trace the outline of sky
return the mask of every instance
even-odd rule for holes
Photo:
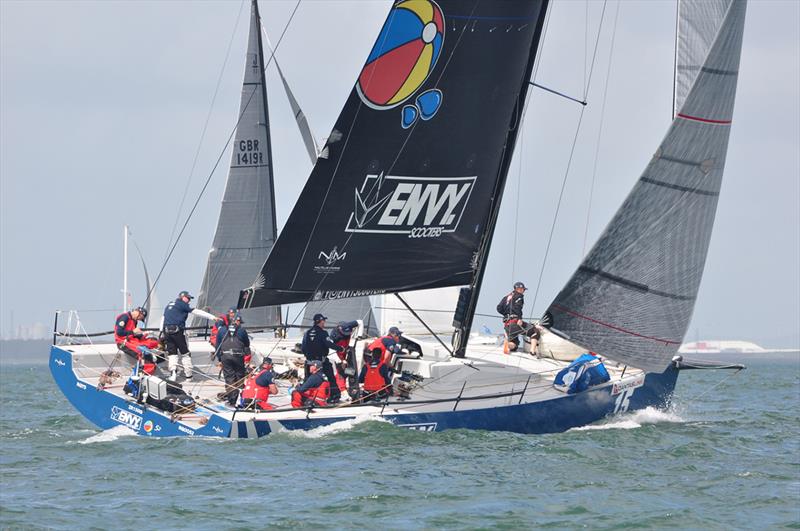
[[[50,2],[0,0],[0,333],[8,334],[12,313],[15,324],[52,323],[54,311],[76,309],[89,330],[105,330],[122,305],[122,233],[126,223],[152,274],[162,265],[176,218],[183,222],[235,124],[239,102],[249,7],[235,1]],[[579,98],[583,94],[596,41],[598,45],[585,112],[546,262],[545,249],[579,116],[579,105],[536,89],[532,93],[508,183],[478,310],[491,315],[498,300],[517,279],[529,285],[526,311],[539,316],[568,279],[636,181],[667,130],[671,115],[675,4],[667,1],[622,1],[615,29],[616,0],[604,5],[601,1],[555,0],[535,81]],[[771,347],[800,347],[800,2],[751,0],[748,7],[737,97],[724,180],[704,278],[687,339],[746,339]],[[391,4],[375,0],[302,0],[276,55],[318,139],[328,136]],[[198,291],[214,232],[229,158],[226,153],[158,285],[158,297],[165,302],[182,290]],[[270,66],[268,79],[279,226],[287,218],[311,168],[275,71]],[[261,0],[261,13],[272,42],[277,42],[297,2]],[[135,251],[131,248],[130,283],[135,301],[145,298],[144,281]],[[478,317],[475,324],[499,328],[498,319]]]

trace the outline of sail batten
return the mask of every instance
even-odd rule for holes
[[[238,124],[234,140],[230,165],[217,226],[197,303],[198,307],[208,307],[215,312],[221,313],[237,305],[238,293],[242,286],[252,284],[277,237],[268,110],[263,66],[264,62],[260,36],[260,19],[257,5],[254,0],[251,5],[251,16]],[[244,311],[244,317],[248,324],[268,326],[280,324],[280,308],[261,308]]]
[[[650,371],[664,371],[682,341],[691,318],[707,254],[722,178],[733,110],[745,12],[745,0],[712,1],[681,1],[679,27],[685,34],[678,36],[678,72],[690,72],[690,76],[678,77],[676,96],[679,106],[673,122],[659,148],[629,195],[583,262],[547,310],[543,322],[575,343],[609,358]],[[695,17],[709,7],[726,9],[714,19],[718,27],[703,21],[700,35],[696,21],[685,21],[682,17]]]

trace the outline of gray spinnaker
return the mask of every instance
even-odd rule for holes
[[[723,173],[736,90],[746,4],[744,0],[735,0],[729,5],[707,55],[699,64],[693,84],[659,148],[627,198],[581,265],[549,307],[542,321],[554,332],[585,348],[617,361],[649,371],[663,372],[683,340],[692,314],[706,259]]]
[[[678,1],[675,71],[675,90],[674,113],[678,112],[682,107],[721,26],[732,0],[724,0],[682,1]]]
[[[231,162],[217,227],[197,303],[200,308],[210,307],[212,312],[223,313],[230,307],[236,307],[239,293],[243,286],[249,286],[257,276],[277,236],[275,213],[274,186],[267,100],[264,73],[263,49],[261,45],[260,22],[257,4],[254,0],[251,6],[251,16],[239,118],[233,146]],[[277,325],[281,322],[280,307],[265,307],[242,310],[246,323],[252,327]]]

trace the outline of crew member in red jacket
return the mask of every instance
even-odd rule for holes
[[[296,408],[306,406],[312,406],[317,405],[322,406],[326,405],[329,394],[330,383],[325,379],[322,371],[323,363],[318,360],[309,360],[307,363],[309,373],[306,377],[304,382],[295,389],[292,393],[292,400],[291,405]]]
[[[364,362],[359,377],[359,381],[363,386],[363,400],[378,400],[386,398],[392,394],[391,375],[391,369],[389,365],[385,360],[378,347],[374,351],[365,353],[364,358]]]
[[[114,335],[115,343],[121,351],[135,360],[144,360],[143,371],[148,374],[153,374],[156,369],[155,364],[157,360],[150,352],[142,352],[138,347],[144,347],[147,349],[154,349],[158,347],[158,342],[156,339],[147,337],[144,333],[138,326],[138,322],[144,320],[147,316],[147,311],[141,307],[137,307],[132,310],[119,315],[115,319]]]
[[[221,329],[227,329],[229,325],[233,322],[237,313],[237,309],[233,307],[228,309],[227,314],[218,316],[218,317],[211,329],[211,334],[209,338],[209,342],[216,347],[218,334]]]
[[[274,377],[272,358],[265,357],[262,362],[259,369],[253,372],[249,378],[245,381],[245,385],[241,395],[244,409],[253,406],[264,411],[275,408],[267,402],[270,394],[275,395],[279,393],[276,385],[273,381]]]
[[[139,346],[144,346],[148,348],[157,348],[158,344],[157,340],[153,338],[148,338],[138,326],[138,322],[147,318],[147,312],[143,307],[138,307],[130,311],[124,313],[117,316],[115,322],[114,334],[115,342],[120,350],[136,359],[141,358],[141,353],[138,349]]]

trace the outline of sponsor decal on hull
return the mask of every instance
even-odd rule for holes
[[[612,396],[615,396],[626,390],[630,390],[644,386],[645,379],[644,375],[640,375],[634,377],[628,378],[614,383],[612,389]]]
[[[435,422],[431,423],[426,423],[404,424],[399,424],[396,426],[407,428],[412,430],[432,432],[435,431],[438,423]]]
[[[110,418],[115,421],[130,428],[135,431],[139,431],[142,424],[142,417],[130,411],[124,410],[116,406],[113,406],[111,412]]]

